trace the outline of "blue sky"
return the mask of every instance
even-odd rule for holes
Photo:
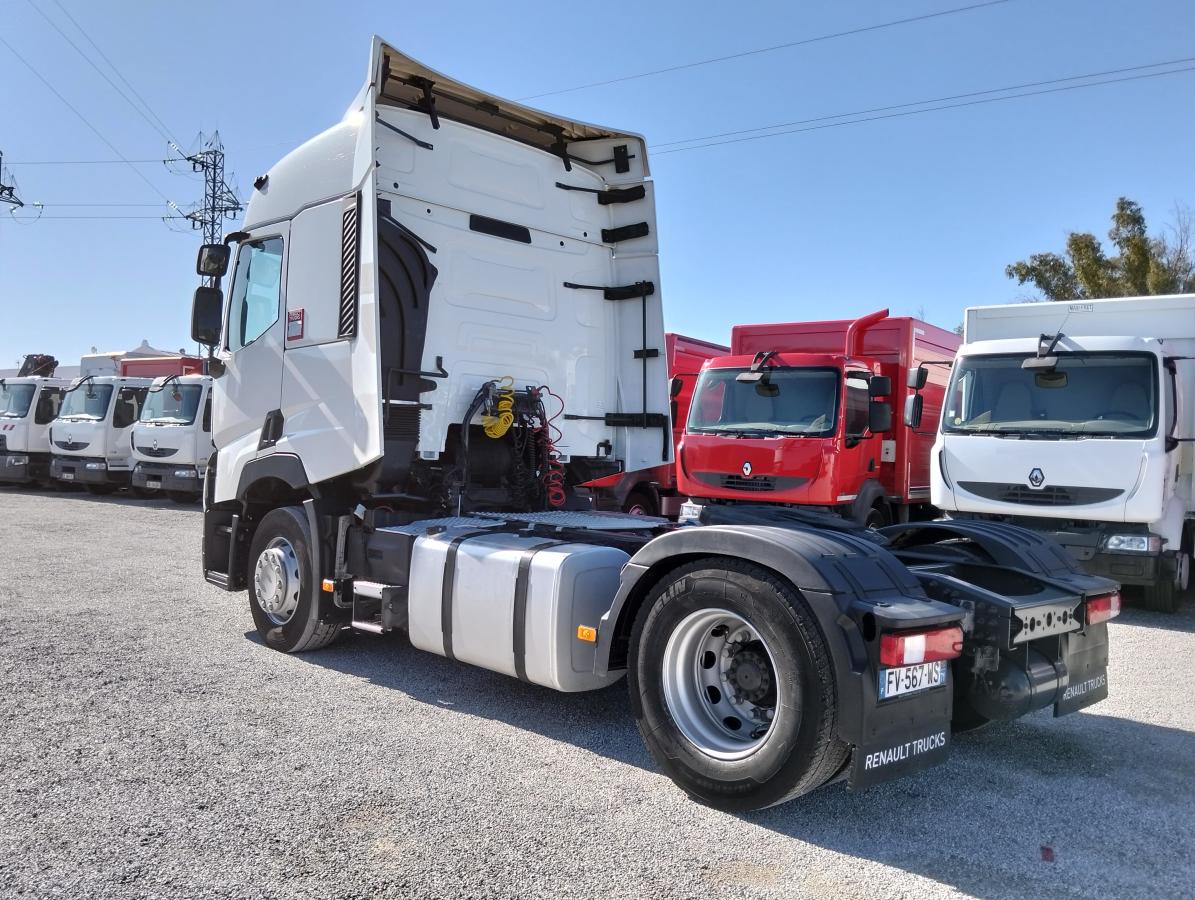
[[[1027,291],[1003,277],[1004,265],[1036,251],[1060,248],[1069,229],[1105,231],[1117,195],[1140,201],[1155,229],[1165,224],[1176,201],[1195,205],[1195,72],[654,156],[666,325],[701,338],[726,339],[732,322],[846,317],[883,306],[953,328],[964,306],[1019,300]],[[188,149],[198,131],[219,130],[243,191],[284,152],[338,120],[365,78],[369,37],[375,32],[426,64],[502,96],[514,98],[962,6],[978,0],[825,3],[745,2],[732,6],[665,0],[635,4],[316,2],[254,4],[59,0]],[[644,133],[655,143],[1194,56],[1195,10],[1189,0],[1012,0],[982,9],[527,102],[564,115]],[[0,147],[25,200],[46,203],[42,221],[19,225],[0,213],[0,368],[27,352],[48,351],[70,364],[91,347],[182,346],[187,338],[197,234],[173,232],[155,218],[72,219],[65,216],[156,216],[165,195],[183,207],[199,199],[202,182],[154,163],[137,166],[156,190],[124,165],[26,165],[23,161],[116,159],[115,153],[0,44]],[[88,52],[90,48],[52,0],[8,0],[0,34],[130,160],[165,157],[165,143],[34,9],[35,4]],[[139,203],[147,206],[59,206],[68,203]]]

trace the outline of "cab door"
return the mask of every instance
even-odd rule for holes
[[[288,229],[285,223],[255,230],[239,244],[226,299],[226,312],[220,358],[225,368],[213,387],[217,398],[213,406],[213,440],[219,449],[217,482],[218,500],[234,495],[242,467],[257,456],[273,452],[273,443],[282,432],[280,405],[285,329],[283,317]]]

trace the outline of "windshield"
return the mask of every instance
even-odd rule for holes
[[[83,385],[67,394],[59,414],[59,418],[68,418],[101,420],[105,417],[109,401],[113,392],[113,386],[109,384],[93,385],[89,383]]]
[[[833,433],[835,426],[840,372],[827,368],[767,368],[767,381],[739,382],[735,377],[747,369],[707,369],[701,374],[692,402],[687,431],[700,433],[771,434],[822,436]]]
[[[140,421],[167,424],[189,425],[195,421],[202,389],[200,385],[176,385],[172,383],[159,390],[151,390],[148,394],[141,412]]]
[[[7,385],[0,385],[0,417],[9,418],[23,418],[29,411],[36,389],[35,384],[11,384]]]
[[[1150,353],[1059,353],[1057,366],[1050,370],[1021,368],[1025,355],[997,355],[960,358],[955,364],[943,414],[942,432],[999,434],[1020,437],[1150,437],[1156,432],[1158,415],[1156,361]]]

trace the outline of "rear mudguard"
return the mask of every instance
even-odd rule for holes
[[[809,528],[739,525],[712,525],[677,529],[655,538],[635,554],[625,566],[619,592],[599,628],[596,668],[599,674],[626,666],[627,643],[634,617],[651,588],[672,569],[697,558],[747,559],[784,577],[800,591],[813,612],[832,656],[838,692],[837,737],[855,748],[851,784],[857,787],[916,771],[942,761],[948,752],[952,698],[948,688],[934,689],[880,704],[878,696],[879,636],[882,632],[958,623],[963,616],[959,608],[928,598],[915,575],[881,544],[862,534]]]

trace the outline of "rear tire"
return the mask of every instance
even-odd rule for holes
[[[812,791],[834,777],[848,757],[848,747],[836,738],[837,698],[835,676],[829,653],[813,614],[798,591],[770,571],[746,561],[705,559],[677,568],[651,590],[636,620],[630,640],[628,683],[633,710],[644,741],[660,768],[694,799],[725,810],[739,812],[771,807]],[[754,690],[750,702],[765,712],[755,729],[723,708],[733,694],[736,701]],[[720,651],[708,641],[717,641],[719,627],[730,630]],[[690,677],[699,687],[685,696],[682,685]],[[726,694],[709,688],[720,677]],[[746,662],[737,673],[734,666],[741,654]],[[706,623],[732,622],[701,631]],[[741,621],[745,637],[732,643],[739,630]],[[766,716],[769,698],[773,715]],[[688,656],[678,648],[691,647]]]
[[[340,623],[323,623],[319,621],[317,587],[310,565],[310,537],[306,516],[303,508],[291,506],[272,510],[260,522],[253,537],[248,562],[247,582],[251,612],[258,632],[267,645],[282,652],[293,653],[319,649],[332,643],[340,633]]]

